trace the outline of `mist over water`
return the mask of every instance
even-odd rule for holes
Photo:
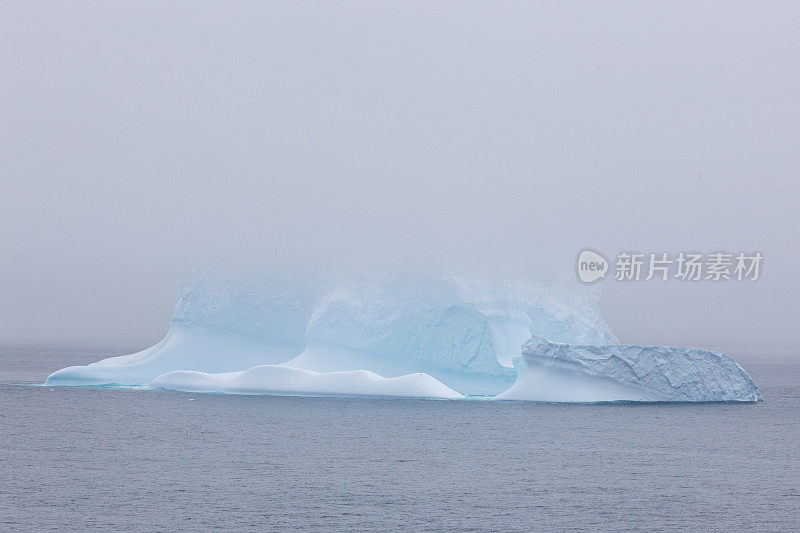
[[[573,278],[576,253],[588,247],[604,252],[761,251],[765,258],[762,279],[753,283],[602,283],[605,317],[622,342],[786,347],[797,344],[798,251],[796,241],[799,160],[795,149],[800,105],[797,99],[800,8],[791,3],[727,4],[723,14],[711,3],[672,4],[657,11],[647,5],[606,3],[602,5],[455,2],[378,4],[348,2],[303,4],[242,2],[235,5],[140,2],[123,5],[67,2],[42,7],[28,3],[3,3],[0,19],[0,67],[6,74],[0,93],[0,323],[1,342],[146,347],[164,335],[182,272],[197,264],[216,263],[275,271],[350,265],[385,268],[468,267],[499,273],[504,268]]]

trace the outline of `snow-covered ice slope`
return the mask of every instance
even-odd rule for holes
[[[168,335],[158,344],[137,354],[107,359],[91,365],[66,368],[48,377],[48,385],[147,385],[161,374],[180,370],[210,373],[242,371],[255,366],[280,364],[321,373],[367,370],[388,378],[423,372],[461,393],[492,395],[510,388],[517,374],[511,362],[532,331],[562,342],[609,344],[617,341],[599,314],[599,290],[577,285],[548,285],[520,279],[488,280],[475,276],[440,273],[435,275],[367,276],[356,279],[327,279],[311,276],[251,281],[194,271],[182,282]]]
[[[695,402],[734,401],[754,402],[762,399],[759,389],[746,372],[733,360],[726,355],[704,350],[677,347],[620,345],[586,346],[555,343],[540,337],[533,337],[523,347],[521,359],[517,361],[520,373],[515,384],[507,391],[499,395],[497,399],[563,402],[652,401]]]
[[[154,346],[136,354],[105,359],[89,365],[69,367],[53,373],[47,380],[47,385],[97,385],[147,386],[151,380],[162,374],[175,370],[186,369],[217,373],[241,370],[263,364],[279,364],[295,356],[303,350],[302,344],[281,344],[227,332],[173,322],[165,338]]]
[[[313,396],[371,396],[405,398],[428,398],[459,399],[461,395],[426,374],[418,373],[391,378],[385,378],[369,371],[363,370],[322,373],[279,365],[264,365],[251,368],[247,371],[213,374],[191,371],[175,371],[160,376],[151,382],[151,387],[190,392],[216,392],[241,394],[306,395]]]
[[[192,370],[216,373],[243,370],[257,365],[282,363],[301,353],[305,344],[304,337],[305,327],[312,310],[316,288],[303,279],[260,280],[257,284],[194,270],[185,277],[179,290],[169,330],[163,341],[139,353],[105,359],[90,365],[65,368],[51,375],[46,383],[56,385],[116,385],[147,386],[151,380],[162,374],[175,370]]]

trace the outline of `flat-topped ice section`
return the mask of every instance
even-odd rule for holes
[[[732,359],[726,355],[704,350],[678,347],[621,345],[585,346],[556,343],[535,336],[523,346],[521,360],[517,360],[519,373],[516,383],[496,399],[560,402],[655,401],[686,402],[759,402],[762,397],[756,385],[747,373]]]

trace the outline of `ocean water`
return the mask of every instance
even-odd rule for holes
[[[112,352],[4,348],[0,352],[0,530],[72,530],[194,531],[210,529],[240,531],[302,530],[463,531],[604,530],[784,531],[800,529],[800,364],[733,354],[757,382],[766,401],[756,404],[649,404],[565,405],[526,403],[207,395],[152,391],[39,387],[49,372],[73,364],[86,364]]]

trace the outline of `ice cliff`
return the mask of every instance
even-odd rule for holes
[[[300,275],[243,279],[195,270],[181,284],[168,334],[161,342],[139,353],[105,359],[91,365],[65,368],[49,376],[48,385],[119,385],[198,391],[278,394],[351,395],[453,398],[465,395],[498,396],[505,399],[536,399],[550,401],[596,401],[597,395],[569,393],[584,381],[595,387],[597,374],[627,393],[630,383],[647,391],[647,399],[677,399],[649,381],[650,373],[629,376],[624,365],[578,363],[568,359],[580,349],[612,353],[618,342],[600,315],[598,289],[576,284],[552,285],[514,278],[493,279],[456,273],[348,278]],[[700,373],[691,374],[697,366],[686,366],[687,385],[678,387],[687,398],[700,391],[709,398],[707,378],[719,388],[726,385],[714,372],[730,371],[722,359],[716,368],[710,358]],[[571,346],[572,352],[526,345],[524,358],[520,358],[520,346],[531,336]],[[685,353],[663,348],[657,361],[663,366],[672,358],[686,359]],[[726,394],[740,400],[741,389],[730,389]],[[547,372],[534,370],[541,365]]]

